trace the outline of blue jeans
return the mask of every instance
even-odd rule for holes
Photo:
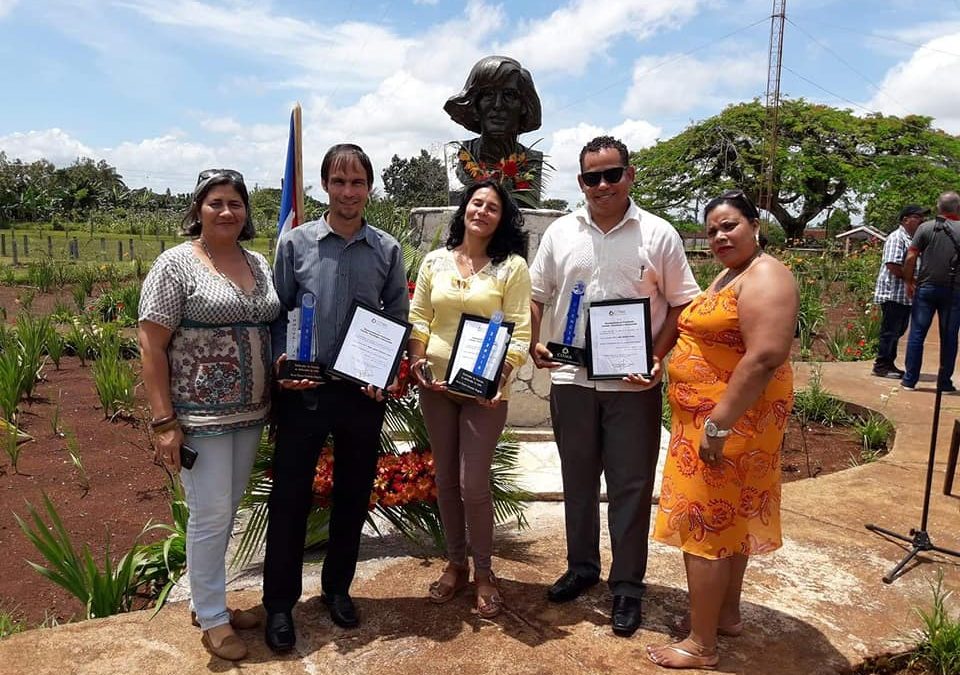
[[[877,350],[877,354],[874,365],[874,371],[887,371],[895,368],[898,344],[899,340],[907,330],[911,312],[911,306],[891,301],[886,301],[881,305],[882,317]]]
[[[262,424],[254,427],[212,436],[185,436],[185,443],[198,452],[198,456],[192,470],[181,469],[180,475],[190,513],[187,530],[187,568],[190,585],[192,604],[202,629],[206,630],[229,622],[230,618],[226,605],[226,590],[225,556],[233,525],[235,512],[245,491],[262,432]]]
[[[906,351],[905,372],[901,383],[906,386],[914,386],[919,378],[923,355],[924,340],[933,321],[934,313],[937,313],[940,343],[940,365],[937,381],[938,388],[950,389],[953,385],[952,380],[958,348],[958,330],[960,330],[960,291],[951,293],[949,287],[925,285],[918,288],[912,304],[911,323]],[[946,315],[949,311],[949,326],[946,325]]]

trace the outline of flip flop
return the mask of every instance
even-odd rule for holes
[[[719,662],[719,654],[716,652],[706,655],[697,655],[675,645],[667,645],[660,647],[647,647],[648,657],[650,661],[659,666],[670,669],[695,669],[711,670],[715,669]],[[662,662],[658,660],[652,649],[661,650],[669,650],[680,656],[683,660],[679,662],[671,663]]]

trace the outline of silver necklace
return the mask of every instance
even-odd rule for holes
[[[238,284],[231,279],[219,268],[206,243],[203,237],[199,235],[198,240],[205,254],[220,277],[229,283],[242,297],[246,297],[247,295]],[[241,246],[237,243],[239,249],[255,283],[254,288],[251,293],[256,289],[257,279],[256,275],[246,255]]]

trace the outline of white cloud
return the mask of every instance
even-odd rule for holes
[[[591,57],[605,53],[617,38],[628,35],[639,41],[657,32],[677,28],[694,15],[699,0],[605,0],[600,5],[594,0],[573,0],[565,7],[555,10],[549,17],[532,19],[521,23],[516,37],[497,48],[498,52],[513,56],[531,71],[546,73],[552,72],[583,73],[588,66],[597,66]]]
[[[583,146],[593,138],[602,135],[610,135],[621,140],[631,152],[653,145],[661,134],[661,129],[643,120],[627,119],[617,126],[607,129],[582,122],[576,126],[559,129],[552,134],[550,148],[546,151],[548,162],[555,168],[549,179],[547,195],[567,200],[571,206],[581,200],[582,196],[576,177],[579,172],[579,154]]]
[[[912,113],[934,116],[934,125],[954,134],[960,133],[960,111],[954,89],[954,84],[960,65],[960,58],[957,54],[956,46],[960,40],[960,31],[931,40],[924,45],[927,49],[919,49],[907,60],[898,64],[888,71],[880,85],[880,89],[864,106],[869,109],[900,116],[908,110]]]
[[[43,158],[58,166],[72,163],[76,159],[81,156],[95,157],[95,151],[90,147],[71,137],[59,127],[40,131],[18,132],[4,136],[0,136],[0,150],[4,151],[9,159],[18,158],[29,163]]]
[[[422,5],[433,6],[438,4],[439,0],[413,0],[413,4],[418,5]]]
[[[734,100],[737,95],[754,96],[763,88],[766,74],[766,54],[757,52],[736,57],[702,61],[687,55],[667,55],[641,58],[635,62],[632,83],[621,106],[623,115],[648,117],[686,112],[701,106],[720,107]]]
[[[19,0],[0,0],[0,19],[1,19],[10,13],[15,6],[17,5]]]
[[[398,63],[402,63],[406,52],[418,44],[415,39],[399,37],[388,29],[371,23],[351,22],[329,25],[304,21],[274,14],[269,7],[257,4],[241,5],[234,3],[208,4],[195,0],[117,0],[119,6],[136,11],[155,23],[175,27],[182,31],[194,34],[206,42],[215,42],[259,60],[277,60],[301,68],[305,74],[298,79],[302,86],[321,86],[326,89],[351,89],[377,80],[393,72]]]

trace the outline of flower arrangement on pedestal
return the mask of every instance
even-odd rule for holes
[[[543,161],[539,152],[535,153],[537,157],[532,157],[525,151],[518,151],[493,163],[485,162],[476,158],[465,144],[459,143],[456,152],[456,158],[460,169],[473,183],[485,180],[492,180],[501,184],[521,205],[533,208],[538,207],[539,194],[543,181],[543,172],[552,168]]]

